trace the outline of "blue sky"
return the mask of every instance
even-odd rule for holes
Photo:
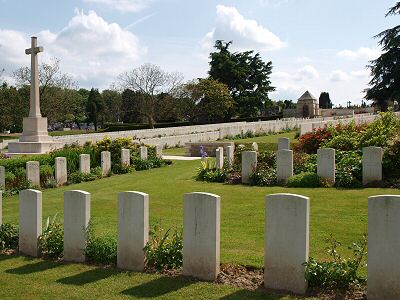
[[[252,0],[245,1],[175,0],[75,0],[65,1],[43,0],[0,0],[0,69],[5,68],[5,78],[11,81],[10,76],[17,67],[29,65],[30,59],[24,53],[30,42],[29,37],[36,34],[39,38],[39,44],[45,47],[45,53],[40,55],[40,60],[49,60],[53,57],[60,58],[62,71],[71,74],[81,87],[107,89],[120,73],[149,62],[159,65],[165,70],[182,72],[186,80],[199,77],[205,77],[209,68],[208,57],[215,39],[233,40],[232,50],[254,50],[260,53],[265,61],[271,60],[273,64],[272,84],[278,89],[271,96],[274,100],[285,99],[297,99],[307,89],[317,97],[323,91],[328,91],[334,103],[344,105],[348,101],[360,103],[363,96],[362,90],[367,87],[369,75],[365,67],[368,61],[379,56],[380,51],[373,36],[384,29],[398,24],[399,17],[384,17],[389,7],[394,5],[396,1],[380,0]]]

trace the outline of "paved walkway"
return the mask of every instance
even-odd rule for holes
[[[202,158],[200,157],[191,157],[181,156],[177,156],[163,155],[162,157],[163,159],[176,160],[190,161],[195,160],[199,160]]]

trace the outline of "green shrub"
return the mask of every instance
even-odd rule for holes
[[[41,186],[45,186],[51,179],[54,179],[54,169],[52,166],[48,165],[41,165],[40,168],[40,178]]]
[[[301,152],[294,152],[293,159],[293,170],[295,175],[306,172],[317,173],[317,155],[315,154],[309,154]]]
[[[361,151],[336,151],[336,165],[335,186],[338,187],[352,188],[353,187],[360,187],[362,178],[362,156]]]
[[[146,265],[149,267],[153,267],[159,270],[170,269],[175,269],[181,267],[183,262],[183,255],[182,251],[183,247],[183,239],[182,230],[171,229],[171,228],[165,231],[160,225],[156,224],[152,228],[149,233],[149,241],[144,248],[146,256]]]
[[[228,173],[226,169],[217,169],[215,165],[215,161],[212,159],[207,158],[203,160],[202,159],[200,168],[197,171],[196,177],[195,177],[197,181],[216,182],[224,182],[228,180]]]
[[[64,232],[63,225],[56,220],[57,214],[51,219],[48,216],[45,227],[42,234],[39,238],[39,244],[43,255],[47,257],[56,258],[60,257],[63,252],[63,238]]]
[[[295,175],[289,178],[287,184],[288,187],[297,187],[312,188],[319,187],[321,186],[320,177],[315,173],[308,172],[304,172],[297,175]]]
[[[104,264],[116,264],[117,260],[117,238],[113,236],[96,237],[91,233],[87,242],[86,251],[86,256],[89,261]]]
[[[257,159],[257,166],[267,169],[270,168],[276,168],[276,151],[267,150],[265,151],[259,152]]]
[[[7,223],[3,223],[5,224],[0,225],[0,250],[15,250],[18,248],[19,240],[19,230],[17,226],[13,224]]]
[[[360,267],[366,265],[364,260],[367,253],[366,249],[367,247],[367,238],[365,236],[359,241],[352,244],[352,246],[348,247],[353,253],[353,257],[347,258],[343,258],[337,249],[341,246],[341,243],[334,239],[331,235],[328,239],[329,244],[328,253],[331,257],[331,261],[325,261],[321,262],[311,257],[310,257],[309,262],[303,264],[306,266],[306,276],[309,288],[323,287],[324,288],[337,288],[348,289],[349,287],[356,286],[366,281],[366,279],[359,276],[358,273]]]
[[[262,186],[268,186],[277,184],[277,176],[276,169],[274,168],[269,168],[267,169],[259,169],[252,173],[251,173],[250,177],[250,181],[251,185]]]

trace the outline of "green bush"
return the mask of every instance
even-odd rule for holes
[[[308,172],[304,172],[297,175],[295,175],[289,178],[287,184],[288,187],[298,187],[311,188],[320,187],[321,185],[321,181],[319,176],[315,173]]]
[[[149,241],[144,248],[146,256],[146,265],[149,267],[153,267],[159,270],[170,269],[175,269],[181,267],[183,262],[183,237],[182,230],[171,229],[171,228],[165,231],[160,225],[156,224],[152,228],[149,233]]]
[[[215,161],[213,159],[206,158],[206,159],[201,161],[201,166],[197,171],[197,173],[195,179],[199,181],[214,182],[226,182],[228,179],[228,173],[226,169],[217,169],[215,165]]]
[[[15,250],[18,248],[19,240],[19,230],[17,226],[13,224],[7,223],[5,223],[0,225],[0,250]]]
[[[40,178],[41,186],[44,186],[53,179],[54,179],[54,169],[52,166],[48,165],[40,165]]]
[[[57,213],[51,220],[48,216],[45,227],[42,234],[39,238],[39,244],[43,255],[47,257],[56,258],[60,257],[63,252],[63,238],[64,232],[63,225],[56,220],[57,216]]]
[[[304,172],[317,173],[317,155],[315,154],[309,154],[301,152],[294,152],[293,161],[293,170],[296,175]]]
[[[250,175],[250,183],[251,185],[262,186],[268,186],[277,184],[277,176],[276,169],[274,168],[269,168],[265,169],[261,169],[257,170]]]
[[[328,253],[331,257],[331,261],[325,261],[321,262],[310,256],[309,262],[305,263],[306,269],[306,276],[309,288],[317,288],[321,287],[326,288],[336,288],[347,289],[365,282],[367,280],[358,275],[359,268],[365,264],[365,257],[367,253],[367,238],[365,236],[359,241],[352,244],[352,246],[348,247],[353,253],[353,257],[347,258],[343,258],[339,253],[338,249],[341,245],[341,243],[334,239],[331,235],[328,240],[329,244]]]
[[[276,151],[267,150],[265,151],[259,152],[257,159],[257,166],[267,169],[270,168],[276,168]]]
[[[353,187],[360,187],[362,178],[362,156],[361,151],[336,151],[336,165],[335,186],[338,187],[352,188]]]
[[[116,264],[117,260],[117,238],[113,236],[96,237],[91,233],[87,242],[86,251],[86,256],[89,261],[104,264]]]

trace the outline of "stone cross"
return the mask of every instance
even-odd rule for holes
[[[25,50],[26,55],[31,55],[31,76],[30,99],[30,108],[29,117],[41,117],[40,107],[39,84],[38,61],[37,54],[44,51],[43,47],[37,47],[37,37],[31,37],[31,48]]]

